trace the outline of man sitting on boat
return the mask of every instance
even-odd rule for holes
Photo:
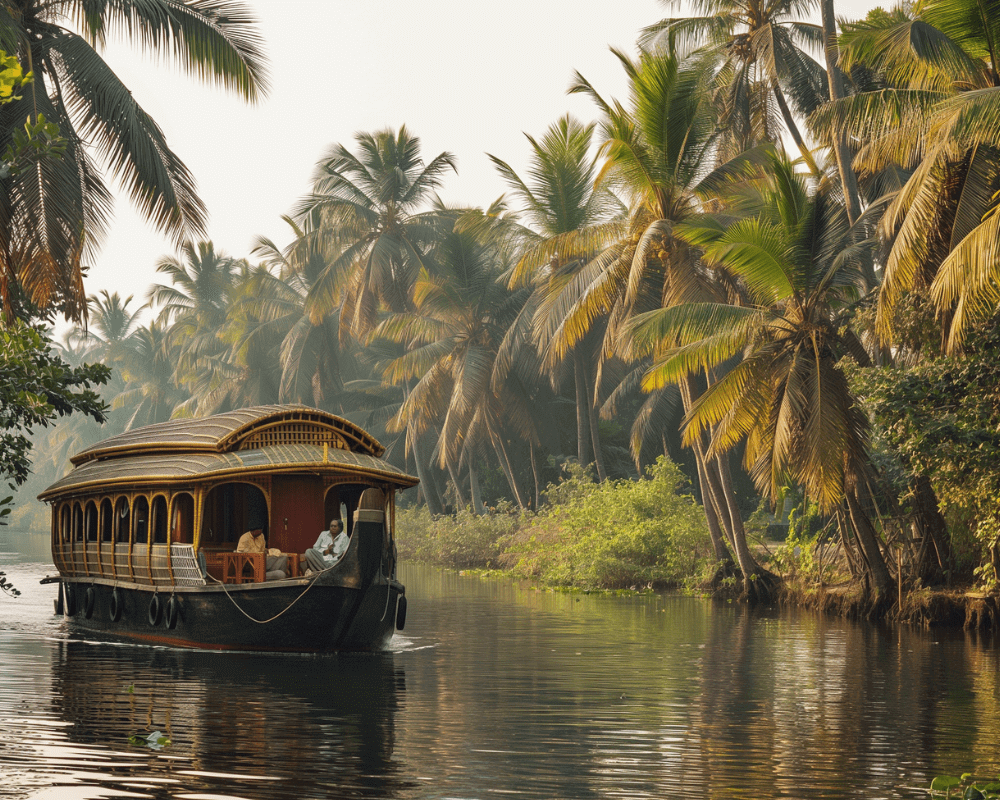
[[[247,532],[242,535],[237,545],[236,553],[261,553],[266,555],[266,580],[281,579],[287,577],[287,557],[275,548],[267,549],[263,531],[259,528]]]
[[[313,547],[307,550],[304,555],[308,568],[315,572],[320,572],[330,567],[339,560],[347,549],[350,540],[344,529],[341,519],[333,518],[330,523],[329,530],[322,531]]]

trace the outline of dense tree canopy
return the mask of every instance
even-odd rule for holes
[[[228,257],[211,242],[194,239],[201,211],[185,172],[169,158],[150,173],[141,154],[156,132],[138,117],[125,130],[102,123],[103,104],[51,93],[47,107],[67,137],[67,159],[51,179],[80,178],[64,207],[97,232],[104,223],[103,187],[81,148],[81,130],[94,133],[156,222],[186,241],[157,265],[165,280],[149,291],[158,318],[140,325],[130,301],[106,294],[91,301],[92,331],[69,342],[64,358],[101,358],[117,372],[103,395],[111,407],[103,435],[170,416],[202,414],[253,403],[302,401],[351,417],[385,442],[389,460],[420,475],[419,499],[434,515],[509,502],[537,510],[549,485],[571,466],[579,482],[592,462],[597,480],[631,478],[664,455],[681,464],[702,510],[720,575],[740,575],[749,596],[766,596],[770,579],[745,523],[760,496],[775,512],[793,496],[837,533],[837,557],[880,609],[895,596],[892,583],[995,576],[1000,568],[996,518],[987,501],[998,470],[991,377],[998,354],[988,325],[1000,304],[997,9],[967,0],[934,0],[872,13],[833,38],[833,8],[823,2],[824,27],[809,21],[811,2],[705,0],[691,16],[652,23],[635,54],[616,52],[627,79],[627,99],[608,99],[581,74],[571,87],[596,103],[593,123],[562,117],[539,136],[527,135],[528,170],[520,175],[504,157],[490,156],[510,193],[479,208],[453,208],[437,197],[457,163],[448,151],[425,160],[419,141],[405,126],[361,133],[319,157],[311,187],[289,216],[289,245],[261,239],[248,259]],[[228,10],[225,37],[198,39],[220,4],[193,3],[187,65],[253,97],[263,78],[252,26]],[[40,66],[41,84],[75,66],[55,52],[81,53],[82,76],[94,82],[103,74],[93,56],[53,24],[24,53]],[[131,24],[157,46],[181,29],[153,22],[153,4],[119,4],[84,19],[86,35],[98,45],[110,23]],[[79,280],[77,252],[65,235],[59,273]],[[52,13],[25,2],[22,24],[38,26]],[[67,367],[67,380],[98,380],[89,367]],[[85,96],[93,85],[78,77],[66,87]],[[51,435],[42,452],[65,454]],[[949,394],[962,391],[970,399],[948,405]],[[80,425],[72,442],[98,432]],[[797,142],[786,155],[782,128]]]

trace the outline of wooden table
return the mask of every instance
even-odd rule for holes
[[[222,552],[223,583],[230,584],[236,584],[264,582],[266,565],[265,555],[261,553],[250,553]],[[246,570],[249,564],[250,570]]]

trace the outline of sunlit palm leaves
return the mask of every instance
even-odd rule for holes
[[[816,116],[817,125],[843,126],[862,143],[855,165],[871,174],[896,164],[913,171],[905,185],[891,198],[880,224],[883,235],[890,243],[879,304],[878,327],[884,337],[891,337],[895,310],[904,293],[915,290],[928,293],[946,319],[950,319],[950,347],[959,346],[966,326],[991,314],[1000,299],[1000,250],[997,223],[989,214],[1000,186],[1000,91],[996,45],[1000,31],[1000,5],[962,0],[936,0],[905,10],[874,14],[866,21],[847,27],[842,56],[846,66],[862,65],[884,82],[881,88],[837,103]]]
[[[108,34],[121,34],[153,52],[169,52],[175,62],[199,78],[219,83],[255,101],[267,87],[260,40],[253,20],[242,3],[225,0],[146,0],[95,4],[78,0],[50,4],[36,0],[12,0],[3,5],[13,25],[18,59],[34,73],[34,82],[20,99],[0,109],[0,150],[10,144],[15,130],[39,114],[56,123],[67,144],[62,159],[46,158],[13,174],[0,185],[0,274],[5,304],[7,282],[18,281],[35,304],[56,305],[71,318],[80,319],[85,312],[81,260],[94,254],[105,233],[111,214],[111,195],[91,153],[108,166],[144,216],[177,241],[203,231],[206,211],[197,195],[193,176],[169,147],[161,130],[97,53]]]
[[[420,141],[403,126],[397,132],[388,129],[356,136],[357,155],[338,143],[318,163],[314,173],[312,193],[300,202],[293,216],[329,255],[330,264],[316,280],[306,309],[315,323],[337,308],[341,308],[342,329],[362,338],[375,327],[380,308],[402,313],[412,307],[410,293],[421,269],[425,266],[426,252],[435,239],[434,216],[419,211],[438,187],[445,172],[456,167],[453,155],[443,152],[425,164],[420,155]]]
[[[809,114],[827,98],[825,70],[805,52],[820,49],[823,41],[822,27],[804,21],[816,8],[816,0],[700,0],[692,5],[697,16],[665,19],[647,28],[640,41],[647,45],[670,46],[685,54],[701,47],[717,56],[718,64],[710,66],[716,73],[712,88],[722,110],[720,123],[725,135],[724,156],[731,158],[764,142],[779,143],[781,119],[812,170],[818,171],[791,113]]]
[[[789,480],[799,483],[824,510],[832,511],[867,473],[867,420],[857,407],[837,361],[846,354],[864,358],[864,351],[845,323],[860,275],[861,253],[851,240],[845,210],[822,194],[810,195],[787,163],[775,159],[772,177],[762,189],[759,214],[730,222],[709,217],[684,225],[680,235],[702,248],[706,262],[723,266],[746,283],[749,305],[689,304],[641,315],[632,325],[635,350],[655,355],[655,362],[645,377],[647,388],[655,389],[703,369],[711,370],[737,356],[743,359],[708,388],[688,412],[684,438],[691,443],[702,431],[710,433],[712,451],[725,451],[746,440],[746,463],[759,487],[774,499]]]

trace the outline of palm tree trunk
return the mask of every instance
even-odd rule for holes
[[[599,482],[604,482],[607,478],[601,448],[598,419],[598,414],[595,396],[596,386],[594,391],[590,391],[589,369],[585,375],[587,379],[586,384],[588,387],[588,402],[587,407],[592,447],[593,447],[595,465]]]
[[[727,542],[726,535],[720,523],[716,505],[716,499],[707,478],[703,460],[700,453],[696,452],[695,457],[701,491],[703,508],[706,518],[712,543],[717,561],[732,564],[733,560]]]
[[[530,459],[534,482],[534,506],[533,510],[537,512],[540,506],[540,480],[534,444],[529,441],[529,445]]]
[[[491,432],[491,438],[494,448],[502,469],[508,481],[510,487],[518,505],[522,509],[526,508],[519,488],[514,477],[513,470],[501,437]]]
[[[847,496],[848,512],[866,563],[866,569],[873,593],[873,599],[878,606],[890,599],[893,582],[882,554],[878,540],[870,520],[861,505],[854,491],[848,491]]]
[[[581,348],[579,346],[574,350],[573,358],[576,399],[577,429],[578,461],[581,466],[587,466],[590,462],[588,448],[587,419],[587,406],[589,399],[586,382],[584,358]]]
[[[458,475],[454,467],[449,461],[447,464],[448,473],[454,487],[456,504],[458,505],[459,509],[464,509],[468,507],[468,505],[463,497]]]
[[[831,102],[842,99],[845,95],[843,76],[839,67],[839,51],[833,0],[821,0],[821,10],[825,44],[824,48],[830,97]],[[834,149],[844,194],[846,208],[850,224],[854,225],[861,213],[857,179],[851,161],[851,155],[844,136],[839,132],[834,135]]]
[[[953,561],[953,556],[946,524],[939,508],[938,499],[927,475],[921,475],[910,481],[910,488],[915,502],[915,521],[923,537],[930,539],[936,558],[938,575],[925,575],[921,577],[950,577]]]
[[[410,449],[412,450],[418,476],[427,506],[431,514],[438,515],[443,513],[443,507],[435,480],[432,472],[420,453],[419,437],[415,433],[411,427],[408,432],[410,439]]]
[[[811,172],[818,177],[822,174],[805,143],[791,113],[779,84],[775,83],[773,91],[775,97],[787,129],[794,141]]]
[[[485,512],[482,498],[480,485],[474,467],[470,461],[468,465],[469,480],[470,486],[470,492],[472,500],[472,505],[475,515],[482,516]]]

